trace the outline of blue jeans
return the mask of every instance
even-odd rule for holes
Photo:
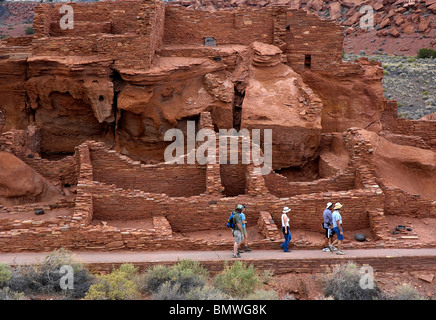
[[[285,234],[285,230],[283,227],[282,229],[284,236],[284,241],[281,245],[282,249],[283,247],[284,252],[288,252],[289,250],[289,242],[290,242],[292,238],[289,227],[287,227],[287,234]]]

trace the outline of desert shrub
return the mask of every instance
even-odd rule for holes
[[[27,26],[29,27],[26,27],[25,31],[26,35],[30,35],[34,34],[34,30],[32,26]]]
[[[176,282],[176,283],[170,281],[166,281],[166,282],[162,284],[152,296],[153,301],[154,300],[185,300],[185,298],[183,294],[180,289],[181,287],[180,283]]]
[[[206,285],[203,287],[197,287],[187,293],[186,292],[185,299],[188,300],[231,300],[232,298],[231,296],[212,286]]]
[[[336,300],[369,300],[378,299],[381,297],[381,293],[374,282],[374,289],[362,288],[360,284],[361,275],[359,269],[355,264],[351,263],[346,264],[342,264],[334,267],[333,271],[327,274],[322,280],[324,294],[328,297],[329,296]]]
[[[26,300],[26,298],[25,294],[21,292],[19,293],[12,290],[8,287],[3,287],[5,288],[0,289],[0,300]]]
[[[427,48],[422,48],[418,50],[418,54],[417,57],[420,58],[436,58],[436,50],[431,49]]]
[[[11,279],[12,275],[11,268],[8,264],[2,263],[0,263],[0,288],[1,288]]]
[[[197,274],[201,277],[205,279],[209,278],[209,274],[208,270],[203,267],[199,261],[186,259],[181,259],[183,260],[178,260],[178,263],[172,267],[175,270],[181,272],[185,270],[189,270]]]
[[[220,273],[216,275],[214,283],[216,288],[234,297],[242,298],[255,290],[260,284],[260,280],[253,266],[251,265],[248,266],[244,263],[240,261],[235,261],[231,267],[229,265],[226,260],[224,270]]]
[[[42,262],[29,266],[21,266],[12,271],[12,276],[8,282],[8,286],[14,291],[20,292],[24,292],[28,294],[61,294],[73,298],[82,298],[93,282],[94,278],[80,262],[76,261],[72,253],[61,248],[46,256]],[[61,289],[61,278],[66,274],[61,272],[61,267],[66,265],[71,266],[73,270],[73,289]]]
[[[168,282],[166,289],[171,287],[174,288],[175,284],[179,284],[178,289],[182,295],[197,287],[203,287],[206,283],[209,274],[207,270],[203,268],[198,261],[184,260],[179,260],[177,264],[171,267],[168,267],[160,265],[155,266],[150,269],[143,275],[137,279],[138,286],[141,292],[146,293],[157,293],[162,285]]]
[[[171,277],[170,276],[170,268],[162,265],[156,265],[151,268],[145,273],[138,276],[135,280],[137,284],[139,290],[143,293],[150,293],[157,292],[160,286],[164,283],[170,281]]]
[[[140,298],[140,294],[137,286],[134,280],[133,280],[137,272],[136,268],[129,264],[123,264],[117,269],[113,270],[110,274],[97,276],[97,282],[91,285],[84,298],[86,300],[134,300]]]
[[[270,270],[265,270],[259,274],[259,280],[264,284],[269,284],[272,279],[274,275],[274,273]]]
[[[397,286],[394,294],[388,297],[388,299],[393,300],[425,300],[425,297],[424,297],[418,293],[418,292],[412,285],[408,284],[402,284],[404,285]]]

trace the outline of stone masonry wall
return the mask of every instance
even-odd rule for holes
[[[273,22],[268,11],[248,8],[241,8],[229,10],[222,10],[211,12],[192,10],[179,6],[174,6],[168,5],[166,8],[164,44],[190,44],[203,45],[206,37],[212,37],[216,39],[217,45],[234,44],[243,44],[248,45],[255,41],[261,41],[267,43],[272,44],[273,40]]]
[[[129,189],[133,190],[137,189],[152,193],[164,193],[174,197],[183,196],[187,197],[200,194],[206,192],[206,166],[194,164],[176,165],[145,165],[129,160],[126,156],[118,155],[114,152],[105,149],[104,144],[94,144],[91,150],[91,159],[93,167],[94,180],[109,184],[113,184],[120,188]]]

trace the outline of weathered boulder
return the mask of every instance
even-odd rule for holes
[[[9,152],[0,152],[0,204],[6,205],[21,204],[32,202],[38,202],[54,200],[60,195],[60,191],[39,174],[22,161]]]

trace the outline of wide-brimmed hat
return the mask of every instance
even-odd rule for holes
[[[287,213],[291,211],[292,210],[288,207],[284,207],[283,209],[283,213]]]
[[[334,204],[332,202],[328,202],[326,206],[326,208],[328,208],[332,206]]]
[[[335,211],[336,209],[340,209],[344,206],[340,203],[336,203],[334,207]]]

